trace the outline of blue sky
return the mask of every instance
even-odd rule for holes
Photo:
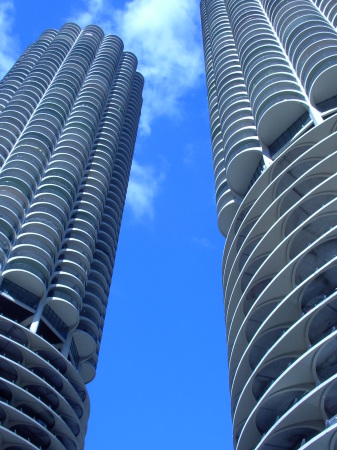
[[[127,200],[122,226],[96,378],[88,387],[91,399],[91,413],[85,449],[142,450],[220,450],[232,448],[226,346],[221,281],[221,263],[224,240],[217,228],[208,114],[205,85],[198,0],[133,0],[128,2],[109,0],[62,0],[54,1],[0,0],[0,71],[2,76],[24,49],[46,28],[60,28],[67,20],[75,21],[82,26],[91,23],[101,25],[105,32],[117,34],[124,40],[125,49],[134,51],[139,60],[139,69],[145,77],[144,105]]]

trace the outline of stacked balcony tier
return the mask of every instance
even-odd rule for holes
[[[212,50],[210,42],[209,31],[205,2],[201,2],[201,10],[203,30],[203,36],[205,56],[206,79],[208,90],[208,97],[210,117],[213,160],[214,175],[218,218],[218,226],[223,235],[227,234],[231,223],[237,210],[238,206],[233,197],[233,192],[229,189],[226,177],[226,168],[223,142],[223,138],[220,125],[220,117],[218,100],[215,85],[214,65],[213,61]]]
[[[337,236],[336,226],[337,210],[336,193],[337,135],[337,115],[304,134],[295,144],[289,146],[261,176],[254,185],[239,209],[227,239],[224,255],[223,269],[230,384],[235,445],[237,449],[297,448],[300,444],[305,448],[325,448],[326,442],[337,442],[335,398],[337,391],[336,329],[337,325],[336,304]]]
[[[337,87],[335,81],[337,74],[337,37],[335,28],[318,9],[311,0],[297,0],[291,3],[284,0],[276,2],[272,0],[261,0],[273,26],[311,102],[319,108],[321,103],[337,96]]]
[[[74,450],[83,448],[89,412],[89,398],[80,376],[68,360],[62,357],[58,350],[42,337],[36,335],[23,326],[1,315],[0,322],[0,415],[1,422],[0,443],[1,449],[45,449]],[[1,303],[6,302],[6,298],[1,296]]]
[[[270,145],[295,122],[309,110],[309,106],[294,73],[293,69],[289,63],[269,22],[258,0],[244,1],[227,0],[226,3],[229,17],[244,76],[245,84],[247,88],[255,119],[259,138],[266,146]]]
[[[328,19],[331,24],[335,27],[337,26],[337,5],[335,1],[333,0],[312,0],[326,18]]]
[[[50,44],[57,35],[57,30],[46,30],[35,43],[31,44],[22,55],[7,74],[0,82],[0,112],[6,106],[22,83],[30,73],[41,57],[46,51]]]
[[[80,317],[83,326],[93,323],[96,341],[95,350],[91,356],[82,361],[81,368],[81,373],[84,379],[91,380],[95,376],[98,357],[104,324],[104,320],[107,307],[110,282],[112,275],[123,211],[127,189],[127,183],[130,173],[140,111],[142,103],[142,92],[144,81],[140,73],[135,73],[134,78],[117,151],[102,217],[102,224],[97,235],[97,242],[91,265]],[[104,141],[98,138],[94,145],[94,154],[98,156],[105,151]],[[108,109],[102,127],[102,137],[104,128],[108,124],[113,122]],[[110,113],[112,112],[110,105]]]

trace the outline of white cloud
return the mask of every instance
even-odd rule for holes
[[[197,19],[199,12],[197,2],[192,0],[134,0],[126,4],[126,10],[118,12],[117,18],[121,35],[124,39],[126,48],[130,48],[138,57],[141,71],[145,78],[144,104],[141,123],[143,131],[149,132],[151,123],[156,116],[177,114],[179,110],[179,101],[198,81],[202,68],[201,49],[196,39],[197,29]]]
[[[103,9],[104,5],[103,0],[85,0],[86,5],[84,10],[76,12],[70,20],[75,22],[82,27],[90,24],[94,24],[101,25],[98,22],[104,10]]]
[[[117,9],[113,7],[113,0],[84,0],[84,8],[69,19],[83,27],[91,23],[101,26],[105,33],[117,34],[124,40],[125,50],[134,52],[139,62],[138,70],[144,75],[145,83],[143,96],[144,100],[141,118],[140,129],[143,134],[149,134],[154,119],[165,116],[174,117],[179,117],[182,101],[185,95],[198,85],[203,68],[201,42],[199,26],[199,0],[131,0],[125,3],[124,9]],[[152,167],[141,165],[134,160],[128,190],[127,201],[136,219],[140,220],[153,218],[154,213],[154,201],[159,192],[163,177]]]
[[[133,159],[130,179],[128,187],[126,202],[130,207],[134,215],[137,220],[142,220],[147,218],[152,219],[154,214],[154,200],[158,193],[160,188],[160,184],[163,178],[163,175],[156,175],[156,172],[153,167],[141,165]]]
[[[146,134],[150,132],[152,120],[160,116],[170,116],[179,115],[180,101],[186,93],[198,84],[202,70],[202,50],[198,39],[199,5],[199,0],[132,0],[126,3],[125,8],[121,10],[114,10],[107,0],[86,0],[86,9],[76,14],[72,19],[82,26],[92,23],[100,25],[106,33],[116,33],[123,39],[126,49],[135,53],[139,61],[139,69],[145,78],[144,102],[141,121],[141,131]]]
[[[17,47],[17,42],[15,38],[12,33],[12,29],[14,12],[14,5],[12,1],[1,1],[0,4],[0,79],[4,76],[14,63],[16,58]]]

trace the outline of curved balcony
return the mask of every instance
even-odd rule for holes
[[[29,151],[25,154],[13,151],[7,160],[5,165],[6,169],[12,169],[17,176],[20,174],[23,178],[29,180],[33,179],[35,183],[38,183],[40,179],[40,175],[43,170],[43,166],[41,162],[33,155]],[[10,170],[6,173],[10,175]]]
[[[14,450],[18,448],[25,450],[39,448],[43,450],[49,449],[52,444],[57,450],[62,450],[61,443],[57,441],[55,437],[51,437],[48,432],[44,431],[41,426],[36,426],[33,420],[28,420],[25,418],[17,416],[10,411],[11,416],[15,416],[13,418],[17,423],[11,426],[9,429],[5,428],[3,438],[6,443],[4,448]],[[20,423],[21,419],[25,422]],[[5,408],[11,410],[8,406]]]
[[[48,167],[53,168],[55,167],[56,169],[62,166],[63,170],[65,167],[67,171],[71,172],[79,183],[82,175],[83,166],[81,161],[73,154],[71,152],[65,153],[63,146],[61,148],[57,148],[54,152],[51,159]]]
[[[59,202],[56,201],[55,204],[49,202],[47,205],[44,200],[39,197],[41,196],[36,196],[32,205],[27,215],[27,221],[36,218],[36,221],[49,222],[53,223],[56,231],[59,236],[62,236],[63,230],[67,224],[68,216],[68,209],[60,206]],[[48,199],[51,199],[50,195]]]
[[[220,149],[215,149],[215,151],[213,155],[213,167],[215,179],[215,184],[216,190],[219,183],[217,180],[224,179],[226,175],[225,176],[226,166],[225,168],[224,152],[222,147],[218,148]]]
[[[27,216],[19,235],[24,234],[29,223],[30,224],[35,224],[35,236],[37,241],[41,241],[42,245],[49,240],[53,242],[57,243],[57,247],[53,249],[51,257],[54,261],[55,256],[55,252],[58,248],[63,235],[63,222],[61,214],[53,214],[53,208],[48,208],[46,213],[42,204],[40,204],[35,211],[30,212]]]
[[[46,224],[38,222],[31,221],[25,223],[22,227],[17,243],[19,244],[22,243],[36,246],[40,247],[49,254],[54,259],[57,253],[55,253],[60,246],[61,242],[59,236],[55,230]]]
[[[267,146],[271,144],[298,119],[308,110],[308,106],[304,100],[302,95],[298,95],[293,92],[291,95],[288,91],[282,92],[277,91],[275,92],[271,92],[269,96],[267,96],[261,104],[257,113],[258,119],[257,129],[259,137]]]
[[[104,204],[106,199],[107,193],[107,187],[101,185],[97,183],[92,182],[92,180],[83,180],[79,188],[77,200],[88,200],[92,198],[94,200],[92,201],[98,210],[100,204]]]
[[[260,294],[265,287],[262,281],[264,279],[269,280],[280,268],[286,261],[290,264],[294,263],[298,257],[294,258],[293,263],[289,259],[289,254],[283,254],[286,250],[286,241],[283,241],[281,246],[275,251],[271,250],[272,254],[269,259],[269,265],[260,266],[258,273],[258,278],[255,273],[250,282],[251,289],[245,291],[243,297],[243,302],[239,308],[233,302],[232,306],[229,302],[227,309],[227,323],[229,328],[228,335],[229,335],[233,326],[235,330],[234,321],[237,325],[242,322],[242,315],[248,312]],[[308,267],[308,270],[314,271],[316,269],[311,266],[310,267],[305,263],[300,263],[301,269],[299,266],[297,280],[305,278],[305,267]],[[232,295],[238,295],[234,293],[239,289],[237,282],[234,288],[233,287]],[[294,279],[289,280],[289,287],[296,283],[295,277]],[[277,228],[277,223],[282,225],[282,218],[273,226]],[[334,229],[333,229],[329,231],[332,238],[333,237]],[[261,279],[261,287],[259,283],[255,283]],[[243,306],[247,304],[247,310]],[[258,289],[254,287],[255,285],[259,287]],[[294,202],[294,208],[297,206]],[[309,248],[310,249],[313,244],[311,244]],[[267,248],[264,246],[265,252]],[[266,270],[261,268],[264,266]],[[268,267],[273,269],[268,270]],[[285,288],[285,283],[282,288]],[[256,289],[256,296],[254,293]],[[235,315],[238,316],[234,319]],[[232,321],[231,325],[228,324]],[[251,299],[253,301],[247,301]]]
[[[74,191],[76,188],[76,186],[79,182],[81,177],[81,173],[77,168],[77,170],[71,165],[63,161],[58,167],[55,160],[54,160],[49,163],[48,168],[44,174],[44,178],[51,180],[59,180],[60,178],[67,182],[67,184],[71,185]],[[75,195],[75,192],[72,194]]]
[[[112,195],[110,199],[108,196],[103,213],[104,219],[108,224],[110,223],[114,229],[118,229],[121,219],[121,208],[115,201],[115,199]]]
[[[3,272],[3,279],[9,281],[17,286],[23,288],[35,296],[42,298],[46,290],[46,287],[49,281],[49,271],[44,266],[34,259],[27,257],[14,257],[9,260]]]
[[[20,223],[20,219],[16,213],[17,212],[10,209],[9,210],[9,206],[2,204],[0,207],[0,224],[1,222],[0,228],[3,234],[7,236],[8,239],[12,240],[14,234],[18,232],[18,230]]]
[[[230,148],[238,142],[242,136],[246,137],[244,133],[242,133],[243,129],[247,130],[246,131],[251,129],[253,132],[250,134],[254,135],[254,131],[255,127],[253,118],[248,116],[244,117],[241,117],[239,120],[233,121],[227,126],[223,134],[224,146],[226,154],[230,152]]]
[[[90,360],[88,361],[84,361],[82,364],[80,372],[82,377],[86,384],[87,383],[88,383],[94,379],[96,374],[96,369],[95,365],[90,362]]]
[[[76,190],[74,186],[74,182],[69,175],[65,177],[63,175],[59,176],[49,176],[46,174],[41,181],[40,186],[38,192],[48,192],[48,187],[51,192],[55,192],[55,188],[61,195],[61,196],[66,198],[68,203],[71,204],[76,194]]]
[[[317,424],[313,423],[309,425],[307,422],[303,421],[304,422],[291,426],[286,429],[278,432],[273,435],[270,439],[259,445],[259,449],[280,448],[285,449],[289,449],[298,448],[302,446],[309,441],[321,431],[323,427],[321,423]]]
[[[62,321],[66,324],[68,328],[72,328],[78,324],[79,318],[79,304],[78,300],[75,295],[71,295],[71,291],[64,287],[65,286],[52,285],[47,295],[47,303],[48,305]]]
[[[29,216],[24,223],[21,230],[21,234],[29,230],[29,233],[33,231],[39,241],[41,236],[41,241],[50,240],[58,249],[61,242],[62,234],[63,230],[61,224],[55,217],[50,214],[46,214],[42,212],[40,214],[34,213]]]
[[[92,252],[90,248],[84,242],[77,239],[71,238],[66,238],[63,243],[61,251],[62,251],[60,257],[60,261],[63,259],[67,259],[74,260],[74,262],[81,266],[87,267],[90,263],[92,259]],[[68,254],[69,251],[75,253],[71,254]]]
[[[317,128],[313,128],[305,135],[300,138],[295,145],[291,145],[285,150],[284,154],[280,155],[272,166],[270,171],[266,171],[259,179],[251,191],[249,191],[246,206],[240,213],[238,218],[248,209],[247,219],[245,221],[246,226],[242,225],[241,229],[234,240],[234,234],[240,229],[236,227],[232,229],[230,239],[230,244],[226,245],[226,251],[224,255],[224,265],[226,264],[225,276],[228,276],[228,272],[233,262],[234,251],[239,249],[250,230],[244,233],[242,227],[247,227],[247,222],[251,222],[254,217],[254,209],[256,218],[264,211],[258,207],[263,204],[263,199],[267,200],[265,204],[269,204],[272,200],[268,194],[273,192],[273,188],[266,189],[269,184],[274,184],[282,171],[286,172],[287,167],[292,168],[295,160],[306,159],[310,148],[310,158],[321,157],[328,154],[335,149],[334,137],[328,138],[324,138],[330,131],[335,121],[333,116]],[[248,208],[261,193],[261,202],[256,203],[257,209]],[[322,139],[322,143],[315,146],[312,145]],[[328,151],[323,150],[326,146]]]
[[[38,245],[36,246],[29,244],[23,244],[22,242],[17,244],[13,246],[10,258],[11,261],[14,258],[29,258],[36,261],[40,265],[44,266],[44,272],[50,274],[52,270],[54,263],[54,256],[52,252],[47,247],[43,248]]]
[[[82,143],[78,141],[72,139],[67,135],[62,134],[58,142],[57,149],[55,149],[56,155],[60,152],[66,152],[76,161],[78,165],[81,169],[85,166],[86,162],[85,154]]]
[[[96,348],[96,342],[94,338],[89,334],[88,334],[86,329],[84,329],[76,328],[73,334],[73,339],[77,349],[80,358],[83,359],[89,358],[94,352]]]
[[[7,412],[11,426],[17,423],[29,423],[29,428],[37,426],[51,438],[52,448],[72,448],[83,447],[84,433],[86,428],[88,401],[84,385],[79,374],[63,356],[50,344],[39,336],[32,333],[27,329],[1,315],[0,324],[1,335],[0,343],[5,353],[1,358],[1,372],[8,375],[9,381],[1,380],[0,385],[0,395]],[[2,421],[2,437],[9,423],[5,417]],[[19,375],[16,384],[12,384],[14,367]],[[47,405],[54,405],[53,410]],[[12,360],[11,367],[7,364]],[[71,447],[67,446],[70,441]],[[62,441],[63,445],[58,446]],[[26,386],[23,390],[21,386]]]
[[[99,241],[103,242],[107,247],[113,249],[114,245],[116,245],[117,241],[115,234],[115,232],[107,226],[103,227],[99,230],[99,232],[98,237]],[[113,258],[113,256],[114,250],[112,254],[110,251],[110,257]]]
[[[319,177],[318,177],[316,181],[312,177],[310,180],[304,181],[303,187],[306,186],[305,190],[306,189],[309,188],[310,184],[313,187],[319,183],[325,178]],[[290,208],[295,203],[290,203],[287,201],[285,205],[284,203],[284,208],[281,206],[279,210],[282,214]],[[329,159],[327,159],[325,163],[325,167],[328,168],[329,164]],[[258,233],[256,229],[255,236],[257,232],[259,235],[264,234],[263,233],[260,229]],[[320,166],[321,165],[317,165],[316,171],[318,171]],[[296,203],[296,198],[298,198],[298,196],[293,197],[293,199]],[[322,205],[318,201],[317,206],[319,207]],[[234,278],[236,278],[238,274],[233,274]],[[304,165],[303,168],[307,167],[307,169],[311,167]],[[287,182],[287,186],[289,186],[289,179]],[[251,239],[255,238],[252,234]],[[326,202],[326,198],[322,200]],[[322,148],[322,146],[321,146],[317,148]],[[251,224],[255,224],[252,221]],[[313,164],[310,166],[313,167]],[[332,140],[331,143],[332,145]],[[325,168],[324,171],[326,170]],[[304,191],[307,192],[306,190]],[[261,205],[263,204],[262,202]],[[230,290],[230,285],[229,288]]]
[[[269,417],[268,419],[266,410],[264,414],[269,427],[256,448],[268,448],[271,443],[277,442],[283,448],[294,448],[287,446],[287,438],[291,438],[292,444],[298,443],[306,449],[333,447],[329,446],[329,442],[335,442],[330,438],[336,430],[336,419],[334,416],[334,408],[332,404],[335,398],[336,384],[336,378],[335,376],[328,381],[309,391],[299,391],[291,404],[289,404],[289,400],[291,400],[291,391],[281,392],[272,395],[261,406],[262,411],[265,405],[269,405]],[[275,417],[271,408],[274,402],[276,410],[281,406],[277,405],[277,401],[286,398],[287,392],[289,398],[288,403],[288,408],[280,408],[280,414]],[[311,429],[311,433],[302,433],[298,437],[298,424],[299,420],[307,428]],[[270,419],[274,417],[275,419],[273,424]],[[308,408],[312,413],[310,418]],[[324,348],[317,353],[322,353]],[[264,423],[260,425],[264,428]],[[286,428],[287,433],[283,433]],[[257,414],[256,419],[260,416]]]
[[[70,295],[76,299],[77,305],[82,305],[81,300],[85,292],[85,280],[81,276],[79,271],[75,270],[69,271],[69,265],[65,263],[65,268],[61,263],[56,267],[51,284],[56,286],[60,285],[69,290]]]
[[[307,408],[306,401],[312,402],[309,398],[315,399],[315,403],[319,402],[325,385],[320,385],[316,380],[316,376],[310,368],[312,366],[320,368],[321,364],[316,365],[317,355],[317,350],[309,347],[303,336],[307,320],[303,320],[299,330],[292,326],[291,333],[285,334],[279,344],[274,346],[250,377],[240,397],[235,414],[234,423],[235,428],[243,416],[249,416],[240,436],[241,446],[248,436],[255,441],[255,445],[261,438],[262,432],[258,430],[257,416],[267,402],[272,403],[275,395],[291,391],[294,387],[301,388],[304,394],[311,393],[301,401],[301,396],[294,398],[288,409],[283,409],[282,414],[276,415],[276,423],[282,427],[287,420],[294,420],[293,414],[299,415],[297,408]],[[324,424],[323,417],[317,408],[310,411],[315,413],[319,421]],[[328,342],[323,341],[319,348],[330,351],[331,347]],[[290,345],[296,334],[302,338],[294,345]],[[276,352],[280,355],[283,351],[284,357],[275,357]],[[275,430],[275,424],[272,429],[268,428],[267,433]],[[268,423],[260,426],[267,427]],[[250,405],[247,413],[247,405]],[[282,405],[278,404],[277,408]]]
[[[230,149],[230,155],[226,156],[226,171],[228,184],[231,190],[236,194],[240,196],[244,196],[257,167],[258,167],[262,157],[262,150],[258,138],[254,136],[253,131],[246,137],[242,136],[242,139]]]
[[[61,264],[63,262],[69,262],[74,265],[79,266],[79,270],[85,278],[88,273],[90,269],[90,262],[87,255],[79,252],[77,248],[68,247],[64,246],[64,247],[59,255],[57,265]]]
[[[337,322],[335,309],[337,301],[336,300],[336,293],[334,283],[332,283],[331,289],[326,289],[324,294],[324,286],[314,305],[312,304],[311,308],[304,312],[304,314],[310,313],[311,310],[315,310],[312,313],[308,323],[308,339],[311,345],[315,345],[324,339],[336,330]],[[314,279],[305,290],[308,292],[315,286],[317,291],[320,284],[322,286],[326,274],[327,278],[336,272],[336,268],[334,267],[327,270],[328,274],[324,272],[317,277],[319,279]]]
[[[90,271],[97,276],[104,279],[107,286],[109,287],[111,282],[111,275],[107,267],[95,258],[95,256],[96,252],[95,251],[93,260],[90,269]]]
[[[86,293],[86,295],[89,295],[94,296],[99,303],[105,306],[107,305],[107,299],[108,295],[104,292],[104,290],[101,286],[94,282],[89,282],[87,286]]]
[[[102,214],[102,204],[98,196],[85,191],[79,193],[76,199],[73,209],[74,212],[81,210],[88,212],[95,217],[100,219]]]
[[[102,323],[101,317],[100,313],[97,312],[96,308],[92,308],[89,304],[84,304],[82,309],[81,312],[81,318],[85,318],[91,321],[97,328],[98,329],[101,327]]]
[[[99,300],[98,298],[90,293],[86,293],[85,298],[84,296],[83,302],[84,306],[88,306],[91,308],[92,308],[97,312],[99,317],[104,316],[105,316],[106,309]]]
[[[36,190],[34,184],[32,184],[23,180],[21,180],[15,177],[7,176],[3,176],[5,177],[0,177],[0,185],[4,190],[4,187],[8,188],[12,188],[13,192],[15,190],[22,199],[25,198],[26,203],[27,202],[31,200],[33,193],[32,189]]]
[[[65,239],[67,239],[69,243],[70,246],[72,242],[74,242],[76,247],[72,247],[74,248],[78,247],[82,247],[83,251],[88,253],[89,255],[92,254],[95,248],[95,241],[93,237],[88,233],[85,231],[78,229],[70,229],[66,232]],[[88,252],[89,249],[89,254]]]
[[[72,217],[69,222],[68,226],[67,231],[72,233],[77,230],[80,230],[90,236],[90,238],[94,240],[95,241],[97,237],[97,231],[95,227],[95,220],[94,225],[91,221],[91,223],[87,220],[86,219],[88,218],[82,218],[76,217]],[[81,210],[79,210],[79,213],[81,213]]]
[[[46,375],[46,373],[43,368],[32,368],[29,372],[25,369],[20,369],[22,377],[30,376],[30,382],[35,381],[36,385],[27,384],[23,379],[23,384],[26,384],[25,389],[9,383],[5,385],[1,381],[0,386],[1,392],[5,393],[4,389],[11,387],[11,397],[4,406],[8,416],[8,422],[6,419],[2,424],[3,427],[8,427],[15,428],[17,424],[26,424],[31,428],[37,427],[43,431],[44,435],[49,437],[53,443],[53,447],[63,449],[57,445],[57,433],[61,432],[65,435],[71,436],[71,432],[67,427],[58,414],[64,409],[70,414],[72,414],[70,407],[62,397],[60,397],[60,403],[54,389],[47,387],[43,379]],[[47,375],[50,380],[57,378],[57,373],[53,371]],[[34,374],[36,370],[39,375]],[[54,409],[50,408],[53,404]]]
[[[97,284],[103,291],[108,297],[109,293],[110,285],[110,279],[108,283],[107,278],[108,272],[106,269],[103,274],[102,271],[97,271],[99,264],[94,258],[91,268],[90,273],[90,274],[88,278],[88,282],[93,282]]]
[[[310,87],[308,94],[310,99],[313,104],[318,104],[337,95],[337,89],[334,88],[334,81],[337,75],[337,60],[332,54],[331,56],[322,61],[317,62],[317,64],[311,70],[308,76],[308,82]]]
[[[337,6],[333,0],[314,0],[314,3],[318,6],[320,10],[324,15],[331,23],[335,28],[337,24]]]

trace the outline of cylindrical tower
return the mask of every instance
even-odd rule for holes
[[[239,200],[244,196],[255,173],[261,167],[262,151],[259,141],[246,88],[244,83],[242,71],[225,7],[223,0],[219,0],[214,2],[202,1],[201,6],[203,33],[205,48],[205,58],[211,128],[211,134],[213,153],[213,161],[215,178],[219,227],[222,233],[226,236],[238,203],[235,198]],[[240,176],[246,169],[250,174],[250,178]]]
[[[243,1],[221,0],[203,0],[201,4],[206,70],[211,66],[211,50],[217,41],[208,28],[212,9],[219,6],[230,22],[221,24],[217,33],[225,38],[216,51],[225,53],[230,47],[237,53],[243,76],[238,81],[238,90],[246,87],[266,164],[253,179],[250,171],[241,171],[240,176],[247,179],[248,191],[241,199],[236,196],[237,212],[220,217],[219,230],[228,229],[223,258],[223,286],[227,335],[230,389],[232,406],[234,445],[237,450],[258,449],[337,449],[337,308],[337,170],[337,112],[334,100],[336,85],[329,77],[335,73],[335,54],[333,50],[337,37],[333,24],[333,2],[248,0]],[[237,79],[237,67],[234,63],[227,73]],[[215,76],[211,87],[216,91],[221,87]],[[217,111],[221,111],[223,98],[217,97]],[[223,133],[232,126],[229,115]],[[226,151],[221,140],[216,152]],[[209,96],[211,75],[206,73]],[[261,120],[273,127],[261,128]],[[293,114],[297,104],[304,108]],[[211,123],[215,116],[210,104]],[[267,140],[265,132],[274,134]],[[246,121],[242,117],[242,130]]]
[[[88,26],[82,31],[76,24],[66,24],[60,31],[48,30],[26,50],[0,84],[0,152],[1,156],[0,183],[0,407],[0,448],[5,449],[83,449],[89,413],[89,400],[85,385],[94,378],[122,216],[142,102],[143,77],[136,72],[137,60],[133,54],[123,51],[123,42],[117,36],[106,36],[98,26]]]

